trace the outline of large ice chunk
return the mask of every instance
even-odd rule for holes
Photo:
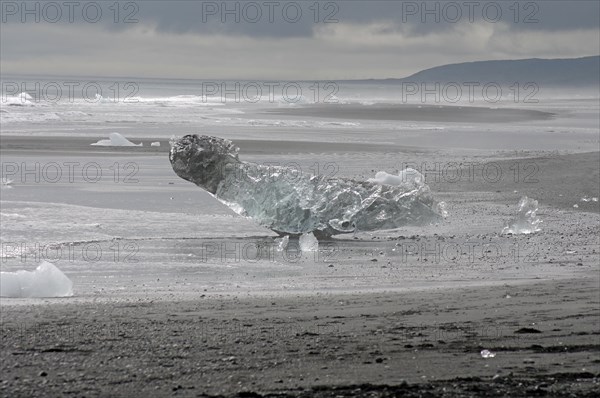
[[[51,263],[44,261],[33,271],[28,271],[22,270],[14,272],[0,272],[0,297],[24,298],[43,297],[68,297],[73,295],[71,280],[61,271],[57,267]]]
[[[109,139],[99,140],[98,142],[90,144],[93,146],[143,146],[143,143],[138,144],[134,144],[119,133],[114,132],[109,134]]]
[[[510,220],[505,226],[502,231],[502,234],[528,234],[540,231],[542,229],[537,225],[541,222],[540,218],[536,215],[538,208],[538,204],[537,200],[531,199],[524,195],[520,200],[518,206],[518,212],[516,218]]]
[[[239,214],[253,219],[262,225],[282,234],[299,235],[312,231],[318,236],[328,236],[343,233],[397,228],[406,225],[423,225],[441,220],[440,214],[436,211],[437,205],[419,172],[409,170],[398,176],[380,174],[372,181],[359,181],[343,178],[327,178],[319,175],[313,176],[286,168],[247,163],[239,160],[238,149],[231,141],[211,136],[188,135],[171,143],[170,160],[175,172],[182,178],[192,182],[209,192]]]

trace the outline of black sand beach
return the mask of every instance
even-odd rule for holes
[[[2,321],[0,394],[8,397],[67,396],[304,397],[433,397],[596,396],[600,368],[598,318],[598,202],[581,202],[581,196],[598,196],[598,152],[494,160],[509,177],[493,184],[480,177],[451,182],[448,178],[429,182],[437,197],[455,203],[455,217],[464,218],[466,228],[444,227],[453,231],[411,236],[407,233],[342,238],[342,256],[334,264],[315,263],[316,277],[331,280],[338,278],[364,278],[365,287],[314,291],[241,290],[217,291],[187,276],[189,283],[163,291],[165,282],[135,288],[112,297],[103,293],[87,293],[71,299],[0,300]],[[526,238],[512,237],[502,239],[542,244],[534,263],[516,262],[504,257],[501,262],[443,263],[409,257],[408,262],[393,266],[393,279],[384,279],[385,258],[361,255],[385,249],[386,253],[406,239],[418,243],[441,239],[485,242],[499,239],[497,232],[491,233],[467,224],[483,216],[483,208],[503,205],[507,214],[514,213],[515,199],[524,194],[542,199],[543,232]],[[2,137],[2,155],[13,160],[28,152],[49,160],[75,154],[93,159],[145,156],[163,160],[168,147],[108,148],[88,146],[95,139],[27,138]],[[300,156],[312,153],[327,159],[347,153],[409,153],[409,148],[343,144],[279,143],[241,140],[236,143],[254,159],[260,159],[267,147]],[[536,165],[535,184],[511,178],[515,163]],[[413,149],[416,156],[429,161],[440,159],[440,153]],[[352,170],[351,176],[362,180],[372,173],[369,166]],[[386,282],[383,289],[373,289],[367,278],[379,281]],[[27,188],[16,186],[2,195],[18,195]],[[496,354],[494,358],[482,358],[482,349]],[[135,266],[138,273],[144,274],[144,263]],[[465,172],[479,169],[459,165]],[[147,243],[145,251],[159,243]],[[234,273],[243,276],[244,266]]]
[[[577,278],[533,283],[507,283],[503,286],[446,289],[439,288],[407,293],[379,294],[319,294],[315,296],[246,298],[201,296],[193,301],[145,300],[79,304],[57,299],[31,306],[2,305],[1,395],[8,397],[57,396],[120,397],[164,396],[199,397],[473,397],[477,396],[506,397],[524,396],[593,397],[597,392],[600,365],[598,323],[598,272],[587,270]],[[484,360],[479,352],[486,349],[497,355]]]

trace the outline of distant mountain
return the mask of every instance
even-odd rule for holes
[[[392,79],[407,82],[438,82],[442,83],[455,82],[459,83],[466,82],[494,82],[502,85],[517,82],[521,84],[533,82],[540,86],[550,87],[557,86],[587,87],[600,86],[600,55],[580,58],[564,59],[537,59],[482,61],[445,65],[427,69],[403,79]]]

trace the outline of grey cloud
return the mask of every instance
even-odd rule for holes
[[[245,22],[222,24],[217,17],[202,23],[202,2],[140,2],[139,11],[134,17],[140,22],[131,24],[116,24],[108,17],[95,24],[78,22],[73,24],[0,23],[0,64],[3,73],[59,74],[84,75],[211,78],[304,79],[342,79],[403,77],[423,69],[447,63],[492,59],[577,57],[597,54],[600,47],[600,31],[598,25],[599,2],[540,2],[539,24],[515,24],[509,18],[493,24],[480,18],[472,23],[466,18],[457,23],[422,24],[415,18],[402,21],[402,7],[406,7],[406,2],[375,2],[369,1],[339,2],[339,11],[333,16],[339,23],[322,24],[323,11],[335,11],[324,2],[320,3],[320,23],[315,23],[312,14],[294,24],[279,18],[273,24],[266,22],[253,24]],[[314,1],[302,2],[303,9],[307,11]],[[115,3],[110,1],[102,3],[105,8]],[[506,9],[515,2],[502,2]],[[523,7],[531,2],[520,2]]]
[[[342,23],[370,23],[381,20],[391,21],[408,26],[412,31],[426,33],[435,30],[446,30],[451,28],[453,24],[467,21],[476,23],[482,21],[497,21],[509,24],[516,30],[560,30],[598,28],[600,11],[600,2],[592,1],[460,1],[320,1],[317,7],[313,1],[222,1],[208,2],[204,1],[140,2],[140,20],[144,22],[155,22],[159,29],[172,32],[213,32],[280,37],[310,36],[313,26],[323,24],[323,19],[336,20]],[[298,4],[302,11],[302,18],[293,23],[287,22],[283,10],[290,3]],[[233,10],[237,6],[240,11],[240,23],[235,23],[233,14],[225,15],[226,23],[221,22],[221,12],[226,9]],[[248,22],[254,17],[255,8],[262,9],[262,16],[257,23]],[[273,23],[268,20],[269,8],[274,12]],[[212,9],[211,3],[217,7],[217,15],[208,14]],[[295,8],[290,6],[288,14],[293,17]],[[502,14],[496,17],[498,10]]]
[[[120,1],[119,23],[114,23],[114,2],[98,1],[104,13],[98,23],[110,30],[126,30],[134,24],[120,23],[129,14],[141,24],[154,25],[160,32],[179,33],[247,35],[254,37],[310,37],[315,26],[323,25],[323,19],[337,20],[341,23],[371,23],[384,20],[403,25],[415,34],[424,34],[452,29],[454,18],[459,23],[469,21],[472,13],[473,23],[495,20],[498,9],[502,14],[497,20],[517,30],[565,30],[599,28],[600,1],[477,1],[470,0],[442,1],[319,1],[315,8],[315,1],[272,1],[268,0],[246,1],[156,1]],[[75,24],[84,24],[81,14],[81,8],[90,1],[80,1],[75,20]],[[226,10],[239,10],[239,22],[235,22],[235,14],[225,14],[226,22],[221,21],[222,13]],[[294,18],[297,7],[301,10],[303,16],[293,23],[285,18]],[[39,2],[25,1],[29,8]],[[9,17],[9,24],[14,22],[18,15]],[[20,8],[24,2],[11,1]],[[256,18],[257,9],[261,14],[260,18]],[[426,10],[439,10],[432,14]],[[62,5],[62,0],[54,2]],[[66,17],[60,20],[64,24]]]

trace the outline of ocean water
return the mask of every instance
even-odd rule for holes
[[[423,145],[422,138],[430,136],[437,140],[448,131],[467,134],[473,131],[515,131],[516,123],[498,123],[486,127],[486,116],[470,120],[453,118],[450,122],[430,116],[435,108],[446,107],[462,108],[481,107],[499,111],[503,109],[538,110],[560,114],[557,119],[520,123],[528,127],[527,132],[541,133],[568,127],[571,134],[588,134],[598,129],[598,92],[575,90],[503,87],[492,94],[486,94],[483,89],[471,92],[464,86],[458,91],[448,84],[421,86],[411,82],[387,81],[238,81],[113,78],[90,77],[82,78],[63,78],[7,75],[2,77],[0,108],[1,135],[84,136],[105,136],[114,131],[133,137],[164,138],[191,132],[226,136],[230,138],[272,139],[275,134],[282,140],[389,142],[392,136],[401,135],[407,145]],[[338,118],[319,111],[313,115],[309,110],[356,106],[356,111]],[[405,107],[421,109],[417,118],[405,117],[399,119],[393,116],[396,110]],[[376,119],[362,116],[380,107],[387,107]],[[294,114],[298,108],[309,108],[308,113]],[[563,116],[568,119],[564,124],[560,120]],[[280,134],[283,128],[288,134]]]

